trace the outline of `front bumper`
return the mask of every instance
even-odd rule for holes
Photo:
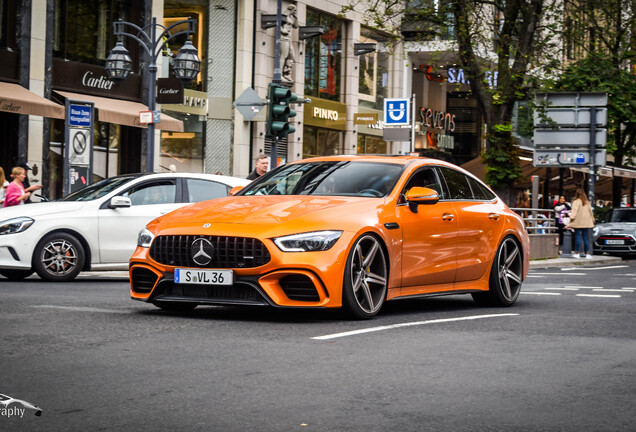
[[[234,280],[233,285],[178,284],[174,282],[174,267],[158,263],[150,257],[150,249],[138,247],[130,261],[130,291],[132,299],[151,303],[168,302],[183,302],[201,304],[222,304],[272,306],[276,307],[333,308],[342,307],[342,287],[347,248],[345,247],[322,252],[283,253],[271,243],[268,248],[272,258],[267,264],[252,268],[233,268]],[[345,245],[348,239],[341,239]]]
[[[7,269],[26,270],[31,269],[33,252],[35,245],[38,240],[36,236],[30,235],[29,228],[22,233],[10,234],[0,236],[0,269]]]

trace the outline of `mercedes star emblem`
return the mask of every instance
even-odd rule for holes
[[[214,254],[214,247],[211,242],[204,238],[198,238],[193,241],[191,245],[191,250],[192,258],[195,263],[200,266],[204,266],[210,263]]]

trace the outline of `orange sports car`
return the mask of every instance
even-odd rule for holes
[[[376,315],[386,301],[399,298],[446,294],[470,294],[478,304],[509,306],[516,302],[529,267],[529,239],[521,218],[477,178],[457,166],[435,159],[399,156],[362,156],[351,155],[314,158],[286,164],[264,175],[231,196],[186,206],[154,220],[139,234],[138,246],[130,261],[131,295],[133,299],[148,302],[167,310],[186,310],[209,304],[258,305],[293,308],[343,308],[352,317],[366,319]]]

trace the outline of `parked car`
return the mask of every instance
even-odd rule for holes
[[[36,271],[41,278],[51,281],[66,281],[74,279],[81,270],[128,270],[128,261],[135,249],[138,232],[151,220],[190,203],[227,196],[232,187],[249,184],[248,180],[225,176],[186,173],[143,174],[124,175],[108,178],[86,187],[57,201],[0,208],[0,274],[11,279],[22,279]]]
[[[193,204],[156,219],[140,232],[137,249],[129,262],[132,299],[148,302],[167,310],[188,310],[202,304],[264,305],[295,308],[344,308],[352,317],[365,319],[375,316],[387,300],[410,297],[445,294],[471,294],[478,303],[509,306],[515,303],[529,268],[529,239],[522,219],[477,178],[457,166],[438,160],[427,158],[353,155],[316,158],[290,163],[267,173],[234,195],[208,203]]]
[[[624,255],[636,253],[636,208],[615,208],[610,210],[604,215],[602,220],[593,229],[593,246],[595,254],[604,252],[615,255]]]

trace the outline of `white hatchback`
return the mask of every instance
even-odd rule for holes
[[[136,247],[138,233],[152,220],[188,204],[227,196],[231,188],[248,184],[249,180],[226,176],[188,173],[143,174],[123,175],[106,179],[86,187],[57,201],[0,208],[0,274],[10,279],[18,280],[30,276],[35,270],[41,278],[51,281],[72,281],[81,270],[127,270],[129,259]]]

